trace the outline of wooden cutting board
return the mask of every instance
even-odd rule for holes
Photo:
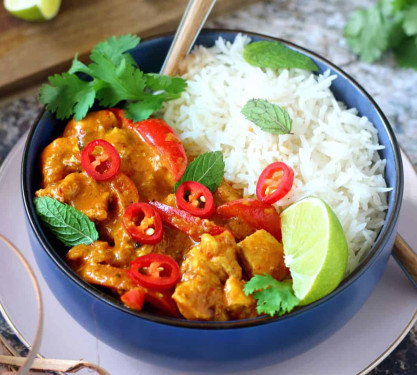
[[[56,18],[51,21],[43,23],[31,23],[19,20],[8,14],[0,4],[0,98],[4,98],[18,90],[27,88],[46,80],[50,74],[67,70],[74,55],[78,52],[81,60],[86,59],[92,47],[98,42],[112,35],[119,35],[129,33],[135,33],[142,37],[153,35],[168,31],[175,30],[189,0],[63,0],[60,12]],[[233,10],[255,1],[247,0],[217,0],[212,13],[212,17]]]

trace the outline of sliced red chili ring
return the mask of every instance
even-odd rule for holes
[[[294,181],[294,170],[282,162],[275,162],[266,167],[259,177],[256,189],[256,194],[259,200],[268,204],[272,204],[283,198],[291,189]]]
[[[146,292],[144,288],[140,287],[137,287],[125,293],[121,296],[121,300],[126,306],[135,310],[141,311],[145,301],[145,296]]]
[[[142,286],[154,290],[162,291],[170,289],[179,281],[181,275],[179,266],[173,258],[167,255],[152,253],[140,257],[131,262],[131,268],[127,271],[130,277]]]
[[[144,202],[140,202],[128,206],[125,211],[123,217],[123,224],[130,236],[137,242],[144,244],[157,244],[162,240],[163,232],[163,226],[161,218],[158,212],[150,205]]]
[[[193,181],[184,181],[178,188],[176,194],[177,207],[188,212],[195,216],[202,218],[207,218],[211,217],[215,209],[213,196],[209,189],[201,183]]]
[[[116,149],[108,142],[100,138],[89,143],[83,150],[81,154],[81,164],[88,175],[98,181],[104,181],[110,179],[116,175],[120,168],[120,157]]]

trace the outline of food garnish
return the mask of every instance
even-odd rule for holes
[[[120,168],[120,157],[117,151],[112,144],[102,139],[98,139],[89,143],[83,150],[81,154],[81,163],[87,174],[91,177],[98,181],[105,181],[114,177],[118,172]]]
[[[189,164],[182,177],[175,185],[175,192],[182,183],[186,181],[195,181],[200,183],[208,188],[212,193],[219,186],[224,174],[225,163],[224,162],[222,153],[218,150],[213,152],[207,152],[198,156],[198,157]]]
[[[294,294],[291,280],[279,281],[267,274],[263,275],[255,275],[244,285],[244,293],[247,295],[253,294],[253,296],[257,301],[257,312],[260,314],[268,314],[272,316],[276,315],[281,316],[293,310],[299,303],[299,299]]]
[[[291,205],[281,213],[281,227],[286,266],[290,269],[295,294],[300,301],[300,305],[305,305],[320,299],[333,291],[343,279],[347,265],[348,249],[344,231],[337,217],[329,206],[319,198],[310,197],[301,200]]]
[[[367,9],[361,8],[354,11],[351,15],[345,27],[344,34],[345,38],[355,54],[358,54],[363,61],[368,62],[372,62],[381,58],[382,54],[388,50],[393,49],[398,64],[403,67],[417,69],[417,3],[413,0],[380,0],[377,4]]]
[[[42,197],[34,198],[34,203],[37,215],[51,232],[66,246],[74,246],[82,244],[90,245],[91,244],[98,239],[98,233],[93,222],[83,213],[71,206],[67,204],[62,203],[55,199],[46,196]]]
[[[240,112],[249,120],[266,132],[274,134],[289,134],[292,129],[292,120],[287,111],[278,105],[274,104],[262,99],[250,99],[245,105]]]
[[[184,181],[178,188],[176,192],[176,200],[178,208],[187,211],[193,215],[202,218],[207,218],[211,217],[215,210],[213,195],[208,188],[200,183],[193,181]]]
[[[289,48],[278,42],[266,41],[260,41],[248,44],[244,47],[243,56],[248,63],[254,66],[265,68],[279,69],[282,68],[295,68],[313,71],[318,71],[319,69],[312,59],[296,51]]]
[[[150,205],[143,202],[135,203],[127,207],[123,216],[123,224],[129,234],[136,242],[144,244],[157,244],[162,240],[163,232],[163,227],[161,218],[158,212]]]
[[[217,207],[217,214],[224,218],[239,217],[252,227],[255,229],[264,229],[272,235],[279,241],[281,241],[281,233],[280,216],[274,207],[270,205],[254,199],[246,198],[236,200],[225,203]]]
[[[258,199],[263,202],[268,204],[272,204],[285,197],[291,189],[294,181],[294,173],[293,169],[282,162],[275,162],[266,167],[259,177],[256,188],[256,194]]]
[[[163,222],[168,225],[186,233],[196,241],[200,241],[201,237],[204,233],[208,233],[214,236],[223,233],[226,229],[217,225],[211,221],[191,215],[189,212],[154,201],[148,203],[155,208],[160,215]]]
[[[122,302],[128,307],[135,310],[140,311],[142,310],[145,300],[145,296],[146,292],[144,288],[138,287],[137,287],[125,293],[120,297]]]
[[[97,98],[100,105],[107,108],[112,107],[122,102],[128,118],[137,121],[145,120],[153,113],[159,110],[162,106],[163,102],[179,98],[186,86],[186,81],[179,77],[170,77],[157,74],[145,74],[139,69],[131,55],[127,51],[137,46],[140,41],[139,37],[128,34],[117,38],[113,36],[103,42],[98,43],[93,49],[90,55],[91,64],[85,65],[75,56],[69,72],[49,77],[49,84],[45,84],[40,88],[39,97],[40,102],[46,105],[47,109],[56,114],[56,118],[63,119],[74,116],[77,121],[83,119]],[[80,78],[77,73],[85,74],[87,81]]]
[[[170,256],[163,254],[152,253],[140,257],[131,262],[131,266],[128,272],[129,276],[140,285],[146,288],[158,291],[163,291],[171,289],[179,280],[181,276],[180,269],[176,261]]]

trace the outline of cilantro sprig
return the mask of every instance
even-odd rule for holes
[[[70,205],[62,203],[55,199],[46,196],[33,199],[34,201],[35,209],[38,216],[44,224],[64,245],[72,247],[81,244],[90,244],[98,239],[98,233],[94,224],[87,216]]]
[[[397,61],[400,66],[413,68],[417,70],[417,0],[379,0],[376,5],[366,9],[362,8],[358,9],[352,13],[345,27],[344,34],[347,42],[354,53],[359,55],[362,60],[366,62],[373,62],[379,59],[388,50],[393,49]]]
[[[248,295],[252,294],[257,301],[257,312],[260,314],[264,313],[272,316],[276,315],[281,316],[293,310],[298,304],[299,300],[295,295],[292,286],[292,280],[280,281],[276,280],[271,276],[265,273],[265,275],[255,275],[244,285],[244,293]]]
[[[186,81],[179,77],[171,77],[153,73],[143,73],[138,67],[132,56],[127,52],[139,44],[140,40],[137,36],[127,34],[117,37],[112,37],[96,45],[90,55],[91,63],[87,65],[78,60],[78,56],[76,55],[68,72],[62,74],[49,77],[49,84],[45,84],[40,88],[39,95],[40,102],[46,105],[48,110],[55,113],[57,118],[64,119],[74,116],[76,120],[81,120],[87,113],[96,99],[102,107],[112,107],[121,103],[125,109],[126,116],[135,121],[145,120],[153,113],[159,110],[165,101],[179,98],[186,87]],[[79,73],[84,75],[85,79],[80,78]]]

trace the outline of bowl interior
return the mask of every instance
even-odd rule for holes
[[[287,319],[296,314],[322,303],[338,293],[362,274],[382,249],[389,233],[393,230],[399,213],[402,194],[402,167],[398,145],[393,132],[387,120],[371,97],[349,76],[330,62],[310,51],[288,42],[279,40],[288,46],[312,58],[318,66],[321,74],[330,68],[331,74],[335,74],[339,77],[333,81],[331,88],[337,100],[344,102],[348,107],[354,107],[358,109],[360,115],[366,116],[378,130],[379,142],[386,147],[379,151],[381,157],[387,160],[385,175],[387,185],[394,189],[388,193],[388,210],[385,222],[372,249],[354,272],[345,279],[337,289],[327,296],[316,302],[307,306],[300,308],[289,314],[279,318],[261,317],[238,321],[218,322],[193,322],[171,318],[161,317],[144,312],[134,312],[124,307],[119,301],[79,278],[69,267],[64,260],[67,249],[43,228],[36,216],[32,199],[36,190],[40,187],[39,156],[43,149],[55,138],[60,136],[68,120],[64,121],[58,120],[52,115],[46,111],[41,114],[31,130],[26,145],[22,165],[22,193],[29,221],[37,238],[51,258],[62,271],[80,287],[107,303],[130,314],[162,323],[189,327],[210,328],[229,328],[260,324],[279,319]],[[167,34],[142,41],[131,53],[141,69],[146,72],[159,72],[172,40],[173,34]],[[203,30],[195,43],[210,47],[220,37],[233,42],[237,31],[213,30]],[[244,32],[251,37],[253,41],[264,40],[278,40],[265,36]],[[96,105],[91,110],[97,110],[101,108]]]

